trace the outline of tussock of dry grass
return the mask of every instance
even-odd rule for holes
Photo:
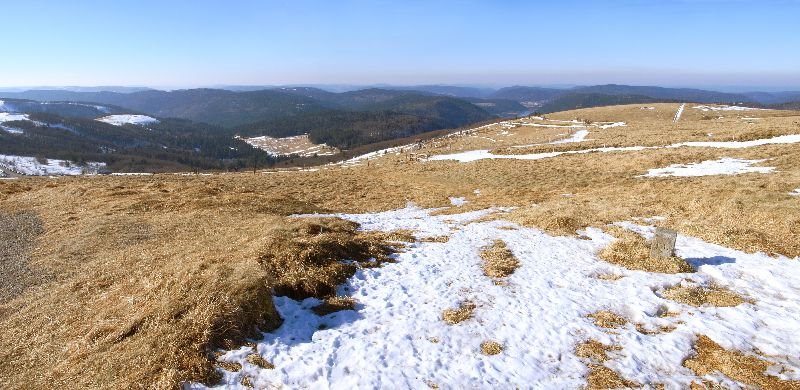
[[[451,325],[457,324],[472,318],[473,313],[477,306],[473,303],[469,301],[465,301],[460,304],[458,308],[452,309],[447,309],[443,311],[442,315],[442,319],[447,323]]]
[[[589,364],[589,373],[586,378],[587,382],[587,389],[628,389],[641,387],[641,385],[635,382],[627,380],[622,377],[615,371],[601,364]]]
[[[578,344],[575,349],[576,356],[594,361],[594,362],[601,363],[609,360],[607,353],[611,351],[617,351],[622,349],[617,346],[608,346],[596,340],[592,339]]]
[[[501,353],[504,349],[503,345],[495,341],[489,340],[483,341],[480,345],[481,353],[488,356],[492,356]]]
[[[277,295],[285,295],[295,299],[329,296],[335,294],[335,288],[353,274],[358,266],[375,266],[390,260],[389,255],[395,250],[383,241],[384,235],[360,232],[356,223],[337,218],[300,218],[279,229],[266,245],[264,254],[259,260],[266,271]],[[350,263],[342,262],[349,259]]]
[[[707,287],[697,285],[693,286],[685,285],[677,285],[664,290],[664,296],[669,299],[692,306],[699,307],[705,305],[720,307],[732,307],[746,302],[743,298],[728,289],[714,285]]]
[[[253,388],[254,386],[251,378],[247,376],[243,376],[240,382],[241,385],[248,388]]]
[[[412,243],[417,241],[414,233],[415,232],[409,229],[398,229],[393,231],[385,233],[375,233],[380,235],[385,241],[406,242]]]
[[[441,243],[445,243],[448,242],[450,237],[447,235],[442,235],[438,236],[432,236],[424,237],[419,241],[426,242]]]
[[[241,371],[242,367],[243,366],[239,363],[233,362],[217,361],[215,364],[219,367],[227,371],[236,372],[237,372]]]
[[[492,245],[486,247],[481,250],[480,256],[483,261],[482,265],[482,269],[485,275],[494,278],[502,278],[511,275],[520,265],[519,261],[507,247],[505,243],[501,240],[495,240]]]
[[[326,298],[323,303],[312,308],[312,310],[316,315],[322,316],[336,312],[346,310],[354,310],[357,302],[354,298],[350,297],[345,297],[338,296],[334,297]]]
[[[696,375],[701,376],[719,372],[730,378],[743,383],[765,389],[800,389],[800,381],[785,381],[773,376],[767,375],[766,370],[771,364],[754,356],[745,355],[741,352],[726,350],[705,335],[699,335],[694,347],[695,355],[684,361],[683,365],[693,371]]]
[[[628,321],[623,317],[610,311],[602,310],[588,315],[588,317],[592,319],[597,326],[608,329],[617,328],[625,325]]]
[[[274,369],[275,367],[274,365],[265,359],[259,354],[254,353],[246,356],[246,361],[249,363],[257,366],[264,369]]]
[[[607,230],[618,239],[613,242],[599,253],[600,258],[610,263],[622,266],[628,269],[662,273],[679,273],[694,272],[694,269],[684,260],[674,256],[670,258],[662,259],[650,259],[650,244],[639,234],[617,227],[613,227]]]

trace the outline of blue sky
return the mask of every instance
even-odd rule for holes
[[[251,85],[306,84],[404,84],[539,85],[617,83],[681,86],[759,86],[779,89],[800,87],[800,1],[690,0],[532,1],[470,0],[338,1],[162,1],[0,0],[2,45],[0,61],[0,86],[65,85],[123,85],[182,87],[230,84]]]

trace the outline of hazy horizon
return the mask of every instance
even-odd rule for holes
[[[737,91],[800,89],[800,53],[795,48],[798,35],[795,18],[800,12],[800,2],[784,0],[763,1],[727,0],[673,0],[669,1],[619,0],[603,3],[572,0],[547,5],[518,1],[412,1],[399,3],[363,1],[315,2],[243,1],[229,4],[207,1],[82,2],[75,4],[41,0],[3,5],[6,14],[15,16],[0,24],[0,33],[9,38],[5,44],[6,61],[0,63],[0,87],[110,85],[129,85],[168,89],[221,85],[466,85],[489,86],[570,84],[575,85],[622,84],[701,88],[723,90],[734,85]]]

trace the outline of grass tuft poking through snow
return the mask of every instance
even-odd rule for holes
[[[594,324],[602,328],[610,329],[617,328],[624,326],[628,321],[623,317],[611,311],[605,310],[600,310],[595,312],[588,315],[589,318],[593,320]]]
[[[518,260],[508,248],[505,242],[501,240],[495,240],[491,245],[481,249],[480,256],[483,260],[482,269],[485,275],[494,278],[503,278],[512,274],[520,265]]]
[[[503,345],[495,341],[488,340],[481,343],[480,348],[482,354],[489,356],[500,354],[504,349]]]
[[[617,226],[611,228],[606,232],[618,238],[599,253],[600,258],[610,263],[624,267],[631,270],[640,270],[650,272],[667,273],[671,274],[692,272],[695,270],[685,260],[674,256],[664,259],[651,259],[649,254],[650,246],[647,240],[639,234],[629,231]]]
[[[751,384],[763,389],[800,389],[800,381],[794,380],[783,380],[774,376],[766,374],[772,364],[755,356],[744,354],[740,352],[727,350],[705,335],[700,335],[694,345],[694,356],[684,361],[683,365],[699,376],[705,376],[720,373],[734,380],[744,383]]]
[[[601,364],[589,364],[589,373],[587,376],[587,389],[630,389],[642,387],[641,385],[635,382],[627,380],[622,377],[615,371]]]
[[[713,285],[706,287],[698,285],[689,285],[682,284],[665,289],[664,296],[667,298],[685,304],[697,307],[708,305],[718,307],[734,307],[746,302],[742,297],[727,289],[719,286]]]
[[[322,303],[312,308],[312,310],[316,315],[322,316],[337,312],[344,310],[354,310],[357,302],[353,297],[347,297],[337,296],[335,297],[328,298]]]
[[[259,354],[254,353],[247,356],[246,359],[247,362],[263,369],[274,369],[275,367],[274,365],[265,359]]]
[[[608,352],[621,350],[621,348],[617,346],[610,346],[602,343],[594,339],[588,340],[578,344],[575,349],[575,355],[582,358],[589,359],[594,362],[601,363],[610,359]]]
[[[442,320],[448,324],[453,325],[460,323],[469,319],[473,317],[473,313],[477,306],[473,302],[469,301],[465,301],[460,304],[458,308],[452,309],[445,309],[442,314]]]

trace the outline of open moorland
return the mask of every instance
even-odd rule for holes
[[[297,170],[201,175],[26,177],[0,180],[0,329],[0,388],[200,388],[222,386],[233,388],[485,387],[504,388],[800,388],[800,266],[800,112],[752,109],[695,103],[654,103],[573,110],[498,122],[327,165]],[[678,231],[676,256],[658,262],[646,256],[655,226]]]

